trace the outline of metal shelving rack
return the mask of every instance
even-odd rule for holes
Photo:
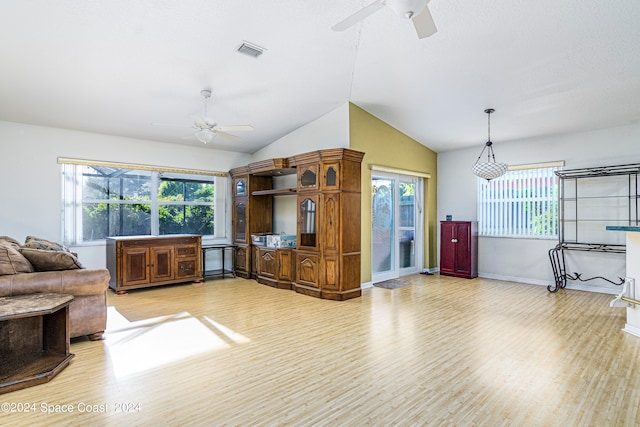
[[[614,240],[618,235],[606,231],[606,225],[620,225],[639,226],[639,207],[638,176],[640,172],[640,164],[620,165],[561,170],[555,172],[559,179],[558,187],[559,215],[559,243],[548,252],[556,284],[547,286],[548,292],[556,292],[561,288],[566,287],[567,281],[587,281],[599,278],[615,285],[623,285],[624,277],[613,281],[600,275],[584,279],[581,273],[568,274],[565,252],[570,251],[581,251],[625,254],[627,245]],[[626,180],[626,195],[622,190]]]

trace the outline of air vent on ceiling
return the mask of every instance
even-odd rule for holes
[[[239,52],[255,58],[259,57],[263,53],[265,49],[257,45],[244,41],[243,41],[241,45],[238,47],[237,51]]]

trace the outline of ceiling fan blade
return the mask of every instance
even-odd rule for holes
[[[437,29],[434,21],[428,7],[425,7],[422,12],[412,18],[414,26],[419,38],[422,39],[426,38],[436,33]]]
[[[227,132],[248,131],[253,131],[254,129],[252,126],[248,125],[240,125],[220,126],[217,125],[212,128],[216,131]]]
[[[386,0],[378,0],[371,4],[356,12],[340,22],[331,27],[335,31],[343,31],[352,26],[376,12],[384,7],[386,3]]]
[[[207,120],[206,118],[202,117],[191,116],[194,121],[194,126],[201,129],[210,127],[210,125]]]
[[[216,131],[216,135],[227,139],[235,141],[240,139],[238,136],[224,132],[218,131]]]

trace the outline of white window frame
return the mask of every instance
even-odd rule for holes
[[[62,236],[64,244],[73,246],[88,245],[104,242],[104,239],[90,240],[83,237],[82,208],[84,203],[103,202],[107,200],[95,200],[83,199],[82,188],[82,166],[105,166],[133,170],[145,170],[150,171],[152,192],[150,200],[108,200],[109,203],[122,204],[146,204],[151,205],[151,235],[159,235],[159,205],[208,205],[214,207],[214,234],[202,236],[206,239],[212,239],[224,237],[226,233],[225,226],[227,208],[226,204],[228,183],[226,173],[172,169],[152,166],[123,164],[117,163],[59,158],[57,162],[61,164],[62,186]],[[158,201],[157,190],[162,176],[169,178],[179,178],[197,181],[212,181],[216,189],[214,202],[166,201]]]
[[[549,162],[544,163],[510,166],[507,174],[489,181],[481,178],[477,178],[477,205],[478,235],[485,237],[495,237],[541,239],[558,239],[558,178],[554,172],[563,166],[565,162]]]

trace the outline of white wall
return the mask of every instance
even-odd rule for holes
[[[513,164],[520,164],[564,160],[567,169],[591,166],[640,163],[640,124],[625,126],[588,132],[507,142],[494,141],[494,149],[497,160]],[[539,284],[553,284],[553,276],[547,251],[555,246],[557,240],[512,239],[483,237],[479,239],[479,276]],[[482,149],[483,143],[479,142],[476,148],[438,153],[438,220],[444,220],[449,213],[456,220],[476,220],[476,178],[470,170]],[[625,256],[596,253],[573,253],[569,254],[567,264],[572,272],[581,272],[584,278],[602,276],[612,279],[625,276]],[[614,292],[620,289],[600,279],[587,282],[569,282],[568,288],[592,290],[606,292]]]
[[[253,154],[251,162],[274,158],[288,157],[315,150],[334,148],[349,148],[349,106],[346,102],[344,105],[275,141],[266,147]],[[273,232],[277,234],[296,234],[296,221],[297,204],[295,196],[279,196],[274,198],[273,219]],[[288,188],[296,186],[296,176],[285,176],[274,179],[274,188]]]
[[[2,205],[0,212],[0,235],[8,235],[22,242],[28,234],[55,241],[61,241],[61,215],[62,211],[60,166],[57,162],[57,157],[65,157],[124,162],[162,166],[168,166],[226,172],[231,168],[251,162],[249,155],[193,146],[170,144],[75,131],[5,122],[0,121],[0,178],[3,184],[0,188],[0,198]],[[105,268],[105,245],[74,247],[82,264],[89,268]],[[231,235],[230,222],[228,218],[227,236]]]
[[[334,148],[349,148],[349,104],[346,103],[329,113],[304,126],[295,130],[253,154],[251,162],[274,158],[287,157],[315,150]]]

